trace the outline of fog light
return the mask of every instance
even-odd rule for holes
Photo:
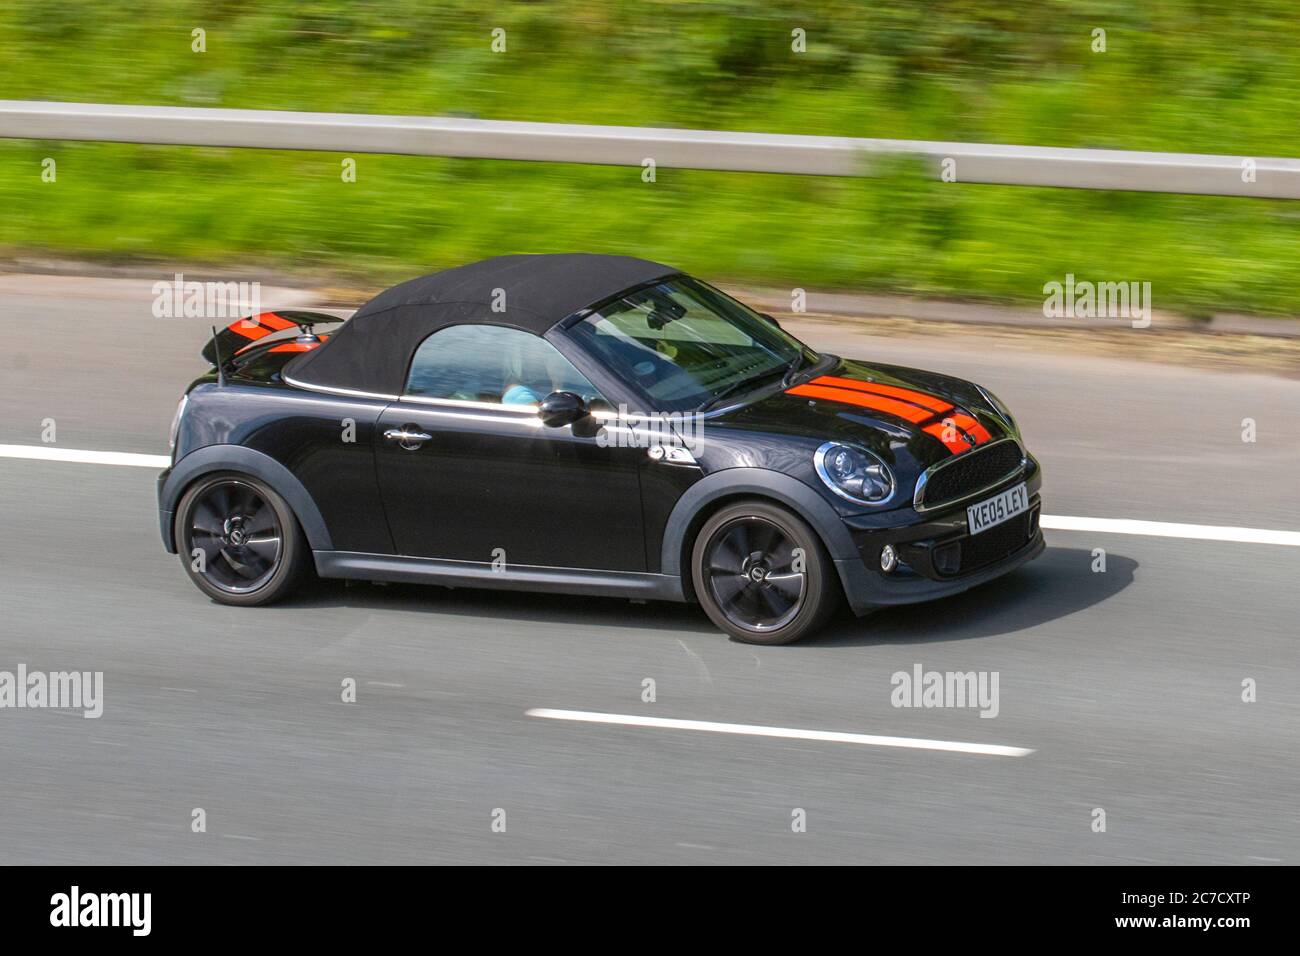
[[[886,573],[892,572],[898,564],[898,559],[895,550],[892,546],[887,544],[882,549],[880,553],[880,566],[882,571]]]

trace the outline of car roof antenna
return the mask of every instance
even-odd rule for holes
[[[220,344],[215,326],[211,327],[213,335],[213,344],[216,362],[217,376],[217,382],[218,386],[225,386],[224,365],[220,349]]]

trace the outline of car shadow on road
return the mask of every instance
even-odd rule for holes
[[[920,643],[986,637],[1030,628],[1077,612],[1104,601],[1130,584],[1139,563],[1129,557],[1107,552],[1105,573],[1092,572],[1093,556],[1090,550],[1049,547],[1039,559],[1004,577],[947,599],[886,609],[861,619],[846,611],[824,629],[793,647],[874,645],[884,643]],[[646,631],[659,630],[721,635],[696,605],[655,602],[640,605],[621,599],[465,588],[451,589],[421,585],[353,583],[326,580],[275,606],[285,608],[346,606],[539,623],[553,623]]]
[[[891,643],[925,643],[987,637],[1024,630],[1065,617],[1105,601],[1132,583],[1138,564],[1133,558],[1107,551],[1104,572],[1093,572],[1094,556],[1090,550],[1049,546],[1039,558],[1007,575],[952,597],[920,604],[891,607],[859,619],[846,612],[818,634],[803,641],[804,645],[837,647]]]
[[[555,624],[648,631],[661,630],[721,635],[696,605],[659,601],[636,604],[620,598],[580,596],[534,592],[395,583],[382,585],[359,581],[321,580],[272,607],[344,607],[427,613],[540,624]]]

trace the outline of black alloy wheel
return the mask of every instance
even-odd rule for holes
[[[755,501],[726,506],[708,520],[698,535],[694,552],[694,583],[700,603],[717,625],[739,641],[764,644],[790,643],[821,625],[835,608],[839,591],[834,569],[818,538],[801,519],[776,505]]]
[[[749,630],[770,631],[781,627],[796,615],[806,590],[806,574],[801,570],[795,570],[796,546],[777,525],[762,517],[746,515],[735,518],[716,531],[709,544],[704,576],[711,595],[728,619]]]
[[[284,500],[263,482],[246,476],[222,474],[201,479],[182,499],[177,511],[177,546],[190,577],[206,594],[223,603],[246,605],[264,604],[279,598],[292,587],[303,568],[307,549],[297,522]]]

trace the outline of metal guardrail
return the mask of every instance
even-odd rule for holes
[[[100,141],[221,147],[237,147],[639,166],[649,157],[659,167],[832,176],[869,175],[873,158],[900,154],[917,155],[936,178],[973,183],[1300,199],[1300,159],[1209,155],[715,131],[519,122],[455,118],[21,101],[0,101],[0,138]]]

